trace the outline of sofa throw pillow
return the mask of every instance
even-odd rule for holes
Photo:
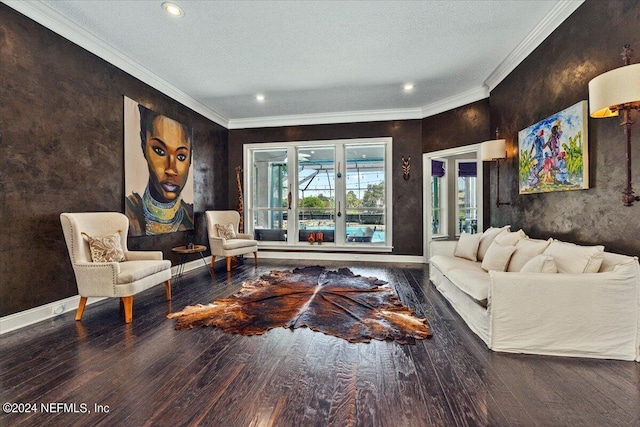
[[[477,261],[477,253],[480,240],[482,234],[472,234],[463,232],[460,236],[455,249],[454,254],[457,257],[464,258],[473,261]]]
[[[552,241],[553,239],[544,240],[524,238],[518,241],[515,247],[515,251],[509,263],[507,270],[509,272],[519,272],[524,265],[535,256],[542,254]]]
[[[234,239],[237,237],[232,223],[230,223],[226,225],[218,224],[215,225],[217,232],[219,236],[220,237],[224,239]]]
[[[88,241],[89,245],[92,262],[121,262],[126,260],[121,244],[119,232],[118,232],[97,237],[93,237],[84,232],[81,233],[84,239]]]
[[[494,241],[504,246],[515,246],[519,240],[526,238],[527,236],[522,229],[515,232],[508,232],[502,233],[495,237]]]
[[[491,244],[494,241],[495,237],[502,233],[509,232],[510,225],[506,225],[506,226],[498,228],[491,227],[486,230],[482,233],[478,250],[477,257],[479,261],[483,260],[486,253]]]
[[[562,242],[554,239],[549,246],[544,250],[543,254],[552,256],[556,262],[559,273],[594,273],[598,272],[604,257],[604,246],[599,245],[595,246],[582,246],[571,243]]]
[[[535,256],[525,263],[520,270],[520,272],[533,273],[556,273],[558,272],[556,264],[554,258],[548,255],[541,254],[536,256]]]
[[[505,246],[501,245],[494,240],[485,255],[481,265],[482,269],[486,271],[494,270],[495,271],[505,271],[512,255],[516,249],[516,247],[511,245]]]

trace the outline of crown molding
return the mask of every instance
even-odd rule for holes
[[[527,57],[563,22],[585,1],[583,0],[560,0],[543,19],[523,40],[488,77],[485,81],[485,84],[491,91],[505,78]]]
[[[357,111],[334,113],[328,113],[276,116],[236,119],[229,119],[229,129],[290,126],[301,125],[328,124],[362,122],[396,120],[402,120],[421,119],[421,108],[410,108],[408,109],[376,110],[364,111]]]
[[[121,52],[101,40],[91,33],[76,24],[44,3],[33,1],[9,0],[2,0],[5,4],[24,15],[122,70],[209,119],[227,128],[229,120],[169,83]]]
[[[234,119],[229,120],[229,129],[237,129],[307,125],[364,122],[396,120],[405,120],[420,119],[453,109],[488,97],[489,93],[487,88],[482,86],[428,105],[417,108],[359,111],[298,115],[290,115]]]
[[[422,107],[422,118],[428,117],[466,105],[489,97],[489,89],[485,86],[481,86],[453,96],[429,105]]]

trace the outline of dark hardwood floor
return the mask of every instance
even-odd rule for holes
[[[204,268],[186,274],[173,289],[173,302],[165,302],[163,285],[135,296],[133,324],[125,325],[118,301],[112,298],[87,307],[82,322],[74,322],[74,312],[0,336],[0,401],[35,404],[39,412],[0,415],[1,426],[180,426],[187,425],[238,426],[640,426],[640,363],[493,353],[467,327],[428,281],[428,266],[362,263],[321,263],[329,268],[349,267],[357,274],[380,277],[394,287],[402,301],[428,320],[434,338],[409,345],[375,341],[367,344],[351,344],[344,340],[303,329],[291,331],[281,328],[253,337],[231,335],[212,328],[176,331],[165,315],[194,303],[206,303],[238,291],[243,280],[253,279],[273,269],[284,269],[313,264],[309,262],[262,260],[257,270],[249,260],[228,274],[219,268],[213,281]],[[47,404],[48,414],[41,410]]]

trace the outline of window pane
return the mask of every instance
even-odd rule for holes
[[[467,165],[475,165],[475,163],[459,163],[458,180],[458,229],[459,233],[465,232],[470,233],[477,233],[477,213],[476,186],[477,178],[469,173],[470,169],[465,167]]]
[[[251,195],[252,199],[252,211],[254,234],[257,240],[276,241],[282,241],[286,240],[288,198],[287,153],[287,149],[275,149],[273,150],[257,150],[253,152],[253,174],[252,178],[253,190]]]
[[[335,147],[313,147],[301,147],[297,149],[298,167],[298,242],[307,242],[310,234],[317,236],[320,232],[323,242],[334,242],[335,221],[334,217],[336,204],[335,197]]]
[[[361,243],[385,243],[385,220],[384,215],[386,203],[385,170],[385,145],[347,145],[345,151],[346,166],[345,170],[346,188],[346,213],[347,217],[345,234],[348,242]]]
[[[441,219],[440,221],[441,213],[441,178],[436,176],[432,176],[431,181],[431,193],[432,197],[431,201],[432,215],[432,235],[438,235],[442,234],[441,229]]]
[[[316,147],[312,148],[298,148],[298,205],[302,208],[333,208],[335,205],[335,178],[334,155],[335,151],[333,147]]]

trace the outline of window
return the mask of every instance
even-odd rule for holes
[[[309,247],[308,239],[310,234],[323,233],[323,248],[332,247],[385,250],[391,250],[391,180],[390,176],[391,138],[373,138],[352,140],[301,142],[282,144],[251,144],[245,146],[245,180],[248,184],[245,192],[248,196],[246,215],[247,232],[252,232],[261,245],[302,245]]]
[[[435,237],[447,236],[447,197],[446,185],[447,181],[446,172],[446,161],[431,159],[431,235]]]
[[[275,150],[257,150],[252,153],[252,188],[255,190],[251,192],[251,221],[255,229],[264,230],[263,234],[255,235],[261,240],[286,241],[288,192],[287,151],[283,149]]]
[[[457,180],[456,184],[457,190],[457,223],[456,234],[461,234],[462,232],[471,233],[478,233],[477,222],[477,193],[476,189],[477,181],[477,161],[460,161],[456,160]]]

